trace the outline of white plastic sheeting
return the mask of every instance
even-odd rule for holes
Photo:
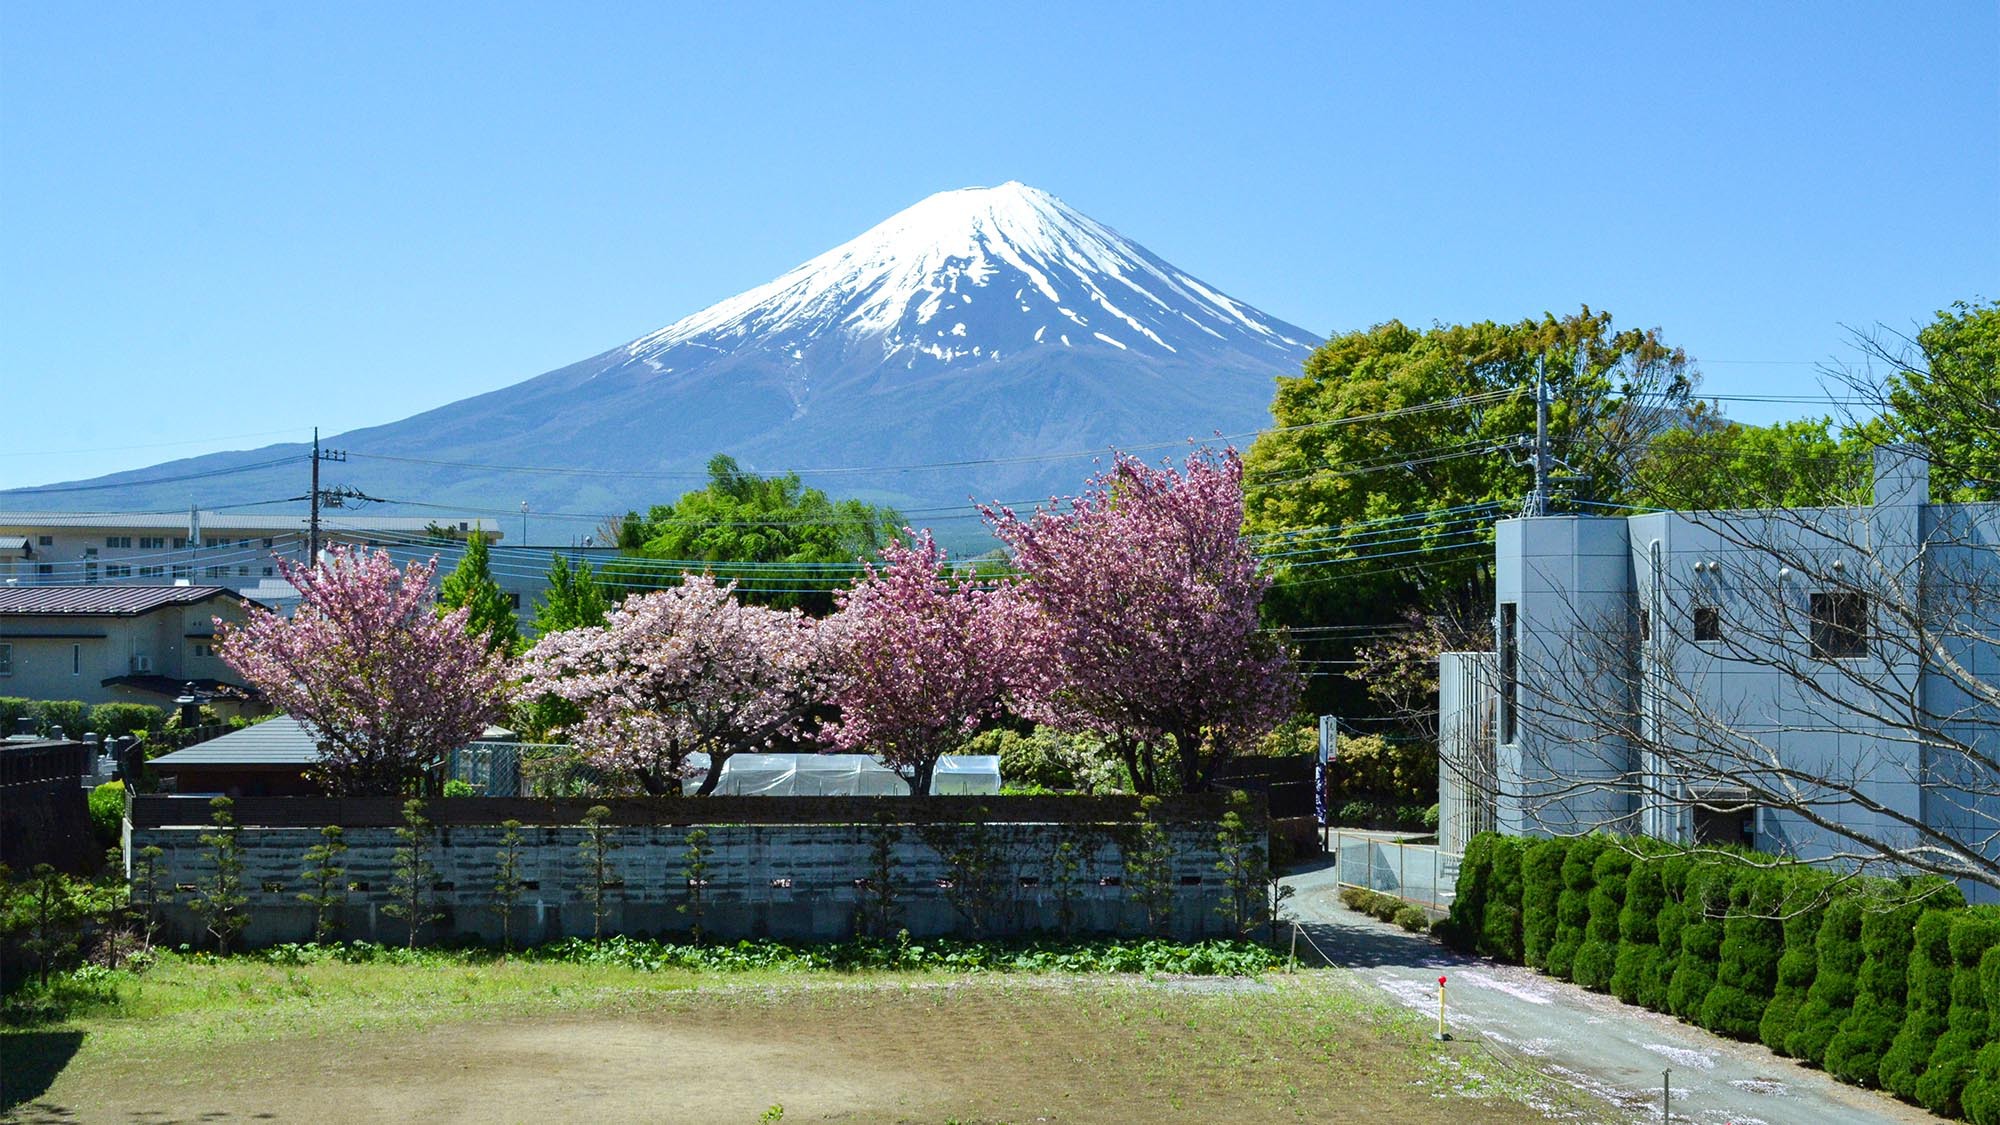
[[[858,754],[774,754],[738,753],[725,760],[715,793],[721,795],[809,796],[908,796],[909,786],[899,775],[871,756]],[[999,794],[1001,787],[999,757],[991,755],[966,755],[941,758],[933,775],[931,792],[936,795]],[[696,792],[709,767],[703,755],[690,762],[694,774],[684,784],[684,792]]]

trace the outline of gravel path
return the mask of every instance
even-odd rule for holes
[[[1302,934],[1334,964],[1348,967],[1404,1005],[1431,1015],[1436,1012],[1438,975],[1448,976],[1448,1025],[1453,1038],[1486,1042],[1502,1060],[1531,1067],[1591,1096],[1587,1103],[1603,1107],[1586,1119],[1611,1123],[1661,1122],[1662,1071],[1671,1070],[1672,1121],[1715,1125],[1875,1125],[1900,1122],[1937,1122],[1935,1118],[1880,1093],[1848,1086],[1761,1047],[1721,1038],[1671,1018],[1514,966],[1459,955],[1428,939],[1347,909],[1338,899],[1334,872],[1329,866],[1298,871],[1285,880],[1296,889],[1287,913],[1301,922]],[[1308,957],[1308,942],[1301,940],[1301,959]]]

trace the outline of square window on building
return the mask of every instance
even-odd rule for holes
[[[176,537],[174,540],[174,549],[184,549],[188,546],[188,541],[186,537]]]
[[[274,538],[270,537],[266,537],[262,539],[262,547],[267,550],[274,548]]]
[[[1498,647],[1498,660],[1501,691],[1500,702],[1500,744],[1509,745],[1517,742],[1519,681],[1518,672],[1518,605],[1514,603],[1501,603],[1500,608]]]
[[[262,568],[262,577],[272,577],[274,574],[274,568],[270,566],[266,566]]]
[[[1721,619],[1719,607],[1709,606],[1696,606],[1693,610],[1693,639],[1698,642],[1715,642],[1721,640]]]
[[[52,564],[38,564],[36,568],[36,574],[45,576],[52,575],[54,569]]]
[[[1854,591],[1813,592],[1810,597],[1810,635],[1813,657],[1821,659],[1852,658],[1866,656],[1868,652],[1868,607],[1865,595]]]
[[[239,577],[247,577],[250,573],[250,567],[246,565],[240,565],[237,572]]]
[[[45,547],[53,546],[53,536],[47,535],[38,536],[38,545]]]

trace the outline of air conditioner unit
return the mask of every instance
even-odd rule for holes
[[[131,671],[136,674],[150,673],[152,669],[152,663],[150,657],[146,655],[134,655],[131,659]]]

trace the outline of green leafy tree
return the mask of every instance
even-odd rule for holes
[[[701,944],[704,935],[703,924],[705,895],[714,847],[710,844],[707,829],[696,827],[689,830],[685,838],[686,848],[683,854],[683,873],[686,889],[686,900],[675,908],[690,917],[692,942]]]
[[[207,846],[211,872],[206,880],[199,880],[189,907],[216,940],[218,953],[227,955],[231,941],[247,927],[248,921],[244,873],[245,864],[241,851],[238,826],[233,815],[233,800],[219,795],[210,801],[212,830],[199,836],[199,842]]]
[[[493,885],[493,908],[501,924],[503,949],[510,954],[514,948],[513,919],[527,882],[523,877],[522,822],[515,819],[508,819],[501,822],[502,833],[496,851]]]
[[[1230,923],[1231,933],[1244,938],[1261,923],[1268,877],[1267,832],[1252,816],[1252,802],[1245,792],[1236,789],[1229,794],[1229,805],[1219,824],[1216,840],[1219,858],[1215,867],[1221,875],[1225,893],[1215,909]]]
[[[443,916],[435,905],[434,888],[437,872],[429,860],[433,844],[433,826],[423,814],[424,806],[421,800],[412,798],[403,805],[403,823],[393,831],[401,842],[392,854],[391,902],[384,906],[384,912],[405,922],[407,929],[406,946],[413,949],[423,929]]]
[[[1005,891],[1003,882],[1008,855],[1003,834],[985,820],[986,809],[976,809],[973,820],[962,824],[919,825],[918,836],[939,858],[946,872],[941,893],[963,920],[976,938],[984,938],[992,924]]]
[[[436,603],[440,616],[460,608],[469,608],[465,629],[469,634],[487,637],[490,649],[504,653],[510,653],[519,641],[517,616],[508,595],[501,590],[491,573],[489,548],[484,535],[475,533],[468,537],[465,550],[456,567],[441,581]]]
[[[778,608],[799,607],[816,616],[832,611],[834,590],[843,586],[857,559],[875,555],[900,530],[902,519],[891,509],[873,506],[854,499],[832,500],[821,490],[805,486],[796,474],[764,477],[742,470],[733,458],[718,453],[708,464],[709,483],[668,505],[654,506],[645,517],[628,516],[621,526],[619,545],[640,558],[668,561],[670,571],[703,570],[722,580],[736,578],[741,599]],[[609,581],[656,584],[661,570],[628,564],[611,564],[604,575]],[[786,564],[803,568],[776,577],[768,564]],[[824,577],[808,577],[816,566]]]
[[[1937,500],[1975,501],[2000,499],[2000,302],[1959,302],[1940,312],[1910,340],[1881,332],[1860,337],[1867,368],[1853,380],[1878,393],[1888,409],[1883,422],[1892,438],[1925,446],[1932,456],[1932,493]],[[1877,383],[1872,371],[1885,368],[1891,373]]]
[[[1138,901],[1145,915],[1148,930],[1156,936],[1170,936],[1174,890],[1173,863],[1175,853],[1169,831],[1161,818],[1161,804],[1158,796],[1142,797],[1140,812],[1135,813],[1123,849],[1125,877],[1132,897]]]
[[[867,876],[856,881],[861,897],[860,908],[857,913],[857,929],[876,938],[885,938],[894,933],[898,910],[895,871],[900,864],[895,848],[901,837],[901,831],[891,814],[882,811],[876,815],[870,837],[870,864]]]
[[[39,983],[46,986],[52,967],[76,948],[85,914],[82,903],[72,887],[70,879],[48,863],[34,865],[20,888],[8,895],[5,904],[5,931],[23,934],[19,941],[22,950],[35,958]]]
[[[161,862],[165,851],[155,844],[134,850],[128,901],[129,914],[143,949],[150,950],[159,926],[159,912],[163,902],[164,869]]]
[[[1609,314],[1585,309],[1570,315],[1416,329],[1395,321],[1331,338],[1308,358],[1299,377],[1281,378],[1272,409],[1275,426],[1258,437],[1246,456],[1246,531],[1261,537],[1275,585],[1266,604],[1276,624],[1320,626],[1393,623],[1405,609],[1453,606],[1466,615],[1491,604],[1491,525],[1496,514],[1518,512],[1532,480],[1519,447],[1535,431],[1535,365],[1542,359],[1552,395],[1551,429],[1555,452],[1566,464],[1566,496],[1585,501],[1620,501],[1650,437],[1673,422],[1696,381],[1686,355],[1664,343],[1657,330],[1616,329]],[[1354,643],[1301,637],[1307,658],[1347,659]],[[1316,684],[1315,706],[1329,690],[1361,691],[1327,679]]]
[[[1636,505],[1679,510],[1711,510],[1772,507],[1807,507],[1865,501],[1869,494],[1869,452],[1882,435],[1877,428],[1838,429],[1831,418],[1805,419],[1760,427],[1732,422],[1704,408],[1695,409],[1685,424],[1654,436],[1636,467],[1628,501]]]
[[[301,876],[307,888],[296,897],[313,910],[312,939],[316,942],[324,942],[331,936],[337,925],[339,913],[346,903],[345,869],[341,864],[342,857],[348,849],[341,825],[328,825],[321,829],[321,842],[305,850],[302,857],[305,865]]]

